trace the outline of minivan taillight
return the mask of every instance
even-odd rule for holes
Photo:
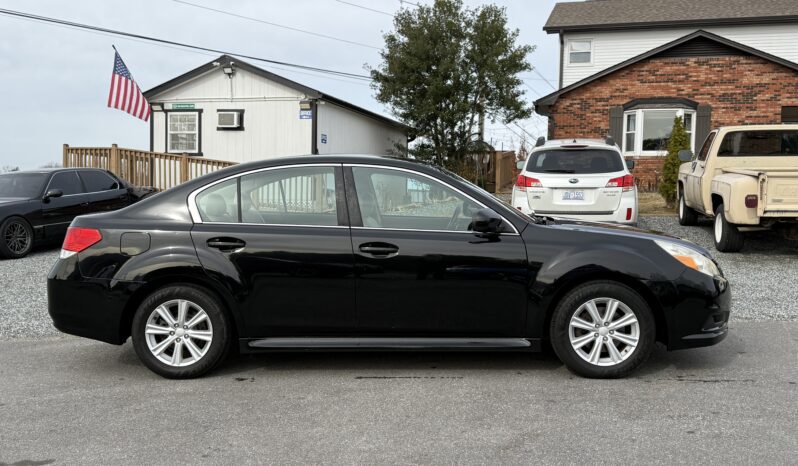
[[[622,187],[624,191],[630,191],[634,188],[635,184],[633,175],[627,175],[611,179],[607,183],[605,187],[609,188],[618,187]]]
[[[65,251],[69,253],[77,253],[86,249],[102,240],[102,235],[99,230],[91,228],[73,227],[69,227],[62,246],[62,256]]]
[[[532,177],[527,177],[522,174],[518,176],[515,186],[520,189],[518,190],[525,191],[529,187],[542,187],[542,183],[537,179]]]

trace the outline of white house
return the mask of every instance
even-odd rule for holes
[[[387,118],[227,55],[223,55],[217,59],[153,88],[144,93],[153,110],[150,126],[150,150],[157,152],[186,153],[225,161],[244,162],[288,155],[355,153],[385,155],[396,149],[396,144],[407,145],[409,127],[397,121]]]

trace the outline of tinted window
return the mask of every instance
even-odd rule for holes
[[[701,150],[698,155],[698,160],[702,161],[706,161],[711,146],[717,134],[717,132],[712,131],[708,136],[703,145]]]
[[[478,207],[462,195],[443,184],[421,175],[397,170],[360,167],[352,167],[362,220],[365,227],[429,230],[468,231],[472,213]]]
[[[83,188],[80,180],[75,171],[65,171],[54,174],[48,187],[48,190],[59,189],[63,192],[63,195],[70,195],[83,193]]]
[[[243,223],[331,226],[338,225],[334,167],[302,167],[262,171],[241,177],[241,215]]]
[[[195,199],[197,207],[201,217],[204,222],[217,222],[234,223],[238,222],[237,182],[237,178],[215,185],[201,192]]]
[[[776,130],[770,131],[739,131],[731,132],[725,135],[718,151],[718,156],[791,156],[798,155],[798,131]]]
[[[0,198],[26,198],[31,199],[43,194],[44,184],[47,178],[48,174],[44,173],[9,173],[0,175]]]
[[[83,182],[87,192],[97,192],[118,189],[118,183],[108,175],[100,171],[80,171],[79,174]]]
[[[619,153],[610,150],[596,149],[586,149],[584,150],[547,150],[536,152],[530,155],[526,168],[527,171],[538,173],[552,173],[585,174],[619,172],[624,170],[624,163]]]

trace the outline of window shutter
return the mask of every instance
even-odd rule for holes
[[[699,151],[711,130],[711,106],[707,104],[700,104],[697,108],[696,116],[695,151]]]
[[[624,110],[622,106],[615,106],[610,108],[609,114],[610,118],[609,131],[609,135],[620,145],[622,145],[623,137],[623,124]]]

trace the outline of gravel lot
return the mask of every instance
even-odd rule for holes
[[[741,253],[731,254],[719,253],[714,250],[711,234],[711,222],[705,221],[698,227],[680,227],[675,217],[642,217],[639,227],[664,232],[688,239],[710,249],[717,258],[732,285],[733,293],[733,321],[798,320],[798,288],[795,284],[795,278],[798,271],[798,243],[785,241],[779,235],[768,232],[749,234],[745,248]],[[61,335],[52,326],[46,309],[46,275],[59,254],[56,247],[35,252],[25,259],[12,261],[0,259],[0,281],[3,285],[0,295],[0,339]]]

